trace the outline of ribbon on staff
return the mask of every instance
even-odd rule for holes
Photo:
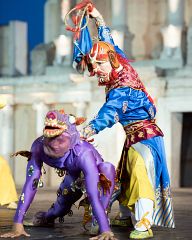
[[[87,26],[89,21],[89,12],[91,12],[93,8],[93,3],[89,0],[84,0],[78,4],[66,14],[65,19],[65,21],[66,29],[70,31],[74,32],[74,36],[73,43],[74,43],[73,48],[73,67],[77,69],[80,72],[84,72],[86,65],[86,61],[85,57],[87,53],[91,50],[92,46],[92,40]],[[78,12],[70,18],[73,20],[74,27],[72,27],[68,24],[67,19],[72,12]]]

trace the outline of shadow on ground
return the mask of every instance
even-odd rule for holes
[[[170,229],[158,227],[153,227],[154,237],[153,239],[160,240],[192,239],[192,189],[174,189],[173,194],[174,210],[175,214],[176,228],[174,229]],[[89,239],[90,235],[83,229],[82,224],[83,208],[77,209],[77,206],[72,206],[73,214],[71,217],[67,216],[65,218],[65,222],[63,223],[56,222],[55,226],[52,228],[30,227],[26,227],[26,231],[32,236],[27,239],[57,239],[76,240]],[[51,189],[45,190],[41,189],[38,193],[26,216],[25,220],[31,219],[35,212],[42,210],[47,210],[51,205],[54,201],[56,197],[56,190]],[[0,233],[2,233],[10,230],[13,222],[14,210],[9,210],[4,207],[0,207]],[[112,230],[115,234],[116,237],[120,240],[127,240],[131,229],[123,227],[113,227]],[[114,217],[118,211],[118,203],[116,202],[113,207],[111,212],[110,217]],[[19,239],[26,239],[26,237],[20,237]]]

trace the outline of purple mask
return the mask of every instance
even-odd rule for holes
[[[47,154],[56,157],[61,156],[70,149],[74,147],[80,140],[80,136],[79,133],[76,128],[76,119],[73,115],[64,114],[63,111],[54,110],[48,112],[45,118],[45,128],[44,126],[43,134],[45,138],[44,143],[45,147],[44,149]]]

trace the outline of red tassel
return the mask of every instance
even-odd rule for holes
[[[72,18],[72,22],[73,20],[74,25],[78,25],[80,21],[80,16],[77,16],[73,15]]]
[[[76,32],[76,28],[73,28],[69,26],[68,27],[67,25],[66,30],[74,32]]]
[[[77,27],[74,35],[74,41],[77,40],[79,40],[80,36],[80,29],[78,28]]]

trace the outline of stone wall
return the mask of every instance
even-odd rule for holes
[[[8,158],[10,154],[15,151],[29,149],[32,142],[41,132],[44,115],[47,110],[64,107],[66,112],[72,113],[78,116],[86,116],[89,121],[97,112],[102,105],[105,99],[104,89],[97,86],[97,81],[93,79],[92,83],[88,78],[84,81],[82,76],[75,74],[69,66],[64,67],[56,66],[53,67],[47,66],[43,76],[32,76],[9,78],[0,78],[0,94],[4,94],[8,101],[8,106],[1,111],[0,124],[3,128],[1,133],[0,146],[0,153]],[[153,62],[144,61],[140,65],[134,64],[134,65],[145,84],[149,93],[154,97],[157,104],[158,113],[157,116],[159,125],[165,133],[165,143],[169,170],[171,174],[173,186],[178,187],[179,183],[180,159],[179,154],[180,148],[182,121],[182,113],[187,111],[192,112],[191,86],[192,78],[190,66],[179,71],[169,71],[169,77],[157,77]],[[160,34],[161,28],[165,25],[167,18],[167,0],[127,0],[127,24],[131,33],[134,34],[132,54],[137,59],[158,58],[160,54],[162,45],[162,38]],[[95,144],[105,160],[117,165],[125,137],[121,126],[117,124],[110,131],[107,129],[95,137]],[[24,158],[8,159],[13,172],[17,185],[22,185],[25,178],[25,168],[27,163]],[[105,17],[107,23],[110,27],[112,23],[111,8],[111,1],[105,0],[94,1],[98,8]],[[49,31],[49,20],[54,27],[54,11],[58,18],[60,14],[56,0],[50,0],[47,13],[53,8],[51,19],[47,19],[46,26],[46,31]],[[46,167],[47,174],[44,176],[46,184],[50,186],[56,186],[60,181],[52,169]],[[55,39],[60,32],[60,21],[57,17],[56,28],[47,32],[47,43]],[[185,0],[185,21],[188,27],[192,14],[191,10],[192,4],[192,0]],[[3,60],[0,61],[1,66],[5,65],[13,59],[9,55],[3,56]],[[3,50],[3,45],[0,41],[0,50]],[[177,133],[173,130],[177,128]]]
[[[27,25],[25,22],[17,21],[11,21],[8,25],[2,26],[0,26],[0,76],[2,75],[7,76],[26,75],[27,73],[27,65],[28,67],[27,60]]]
[[[133,0],[127,0],[128,4],[127,8],[128,8],[127,20],[130,32],[134,34],[133,45],[133,56],[137,59],[143,59],[147,58],[156,57],[155,58],[159,56],[162,45],[162,39],[160,33],[161,29],[165,23],[166,19],[166,0],[137,0],[131,1]]]

